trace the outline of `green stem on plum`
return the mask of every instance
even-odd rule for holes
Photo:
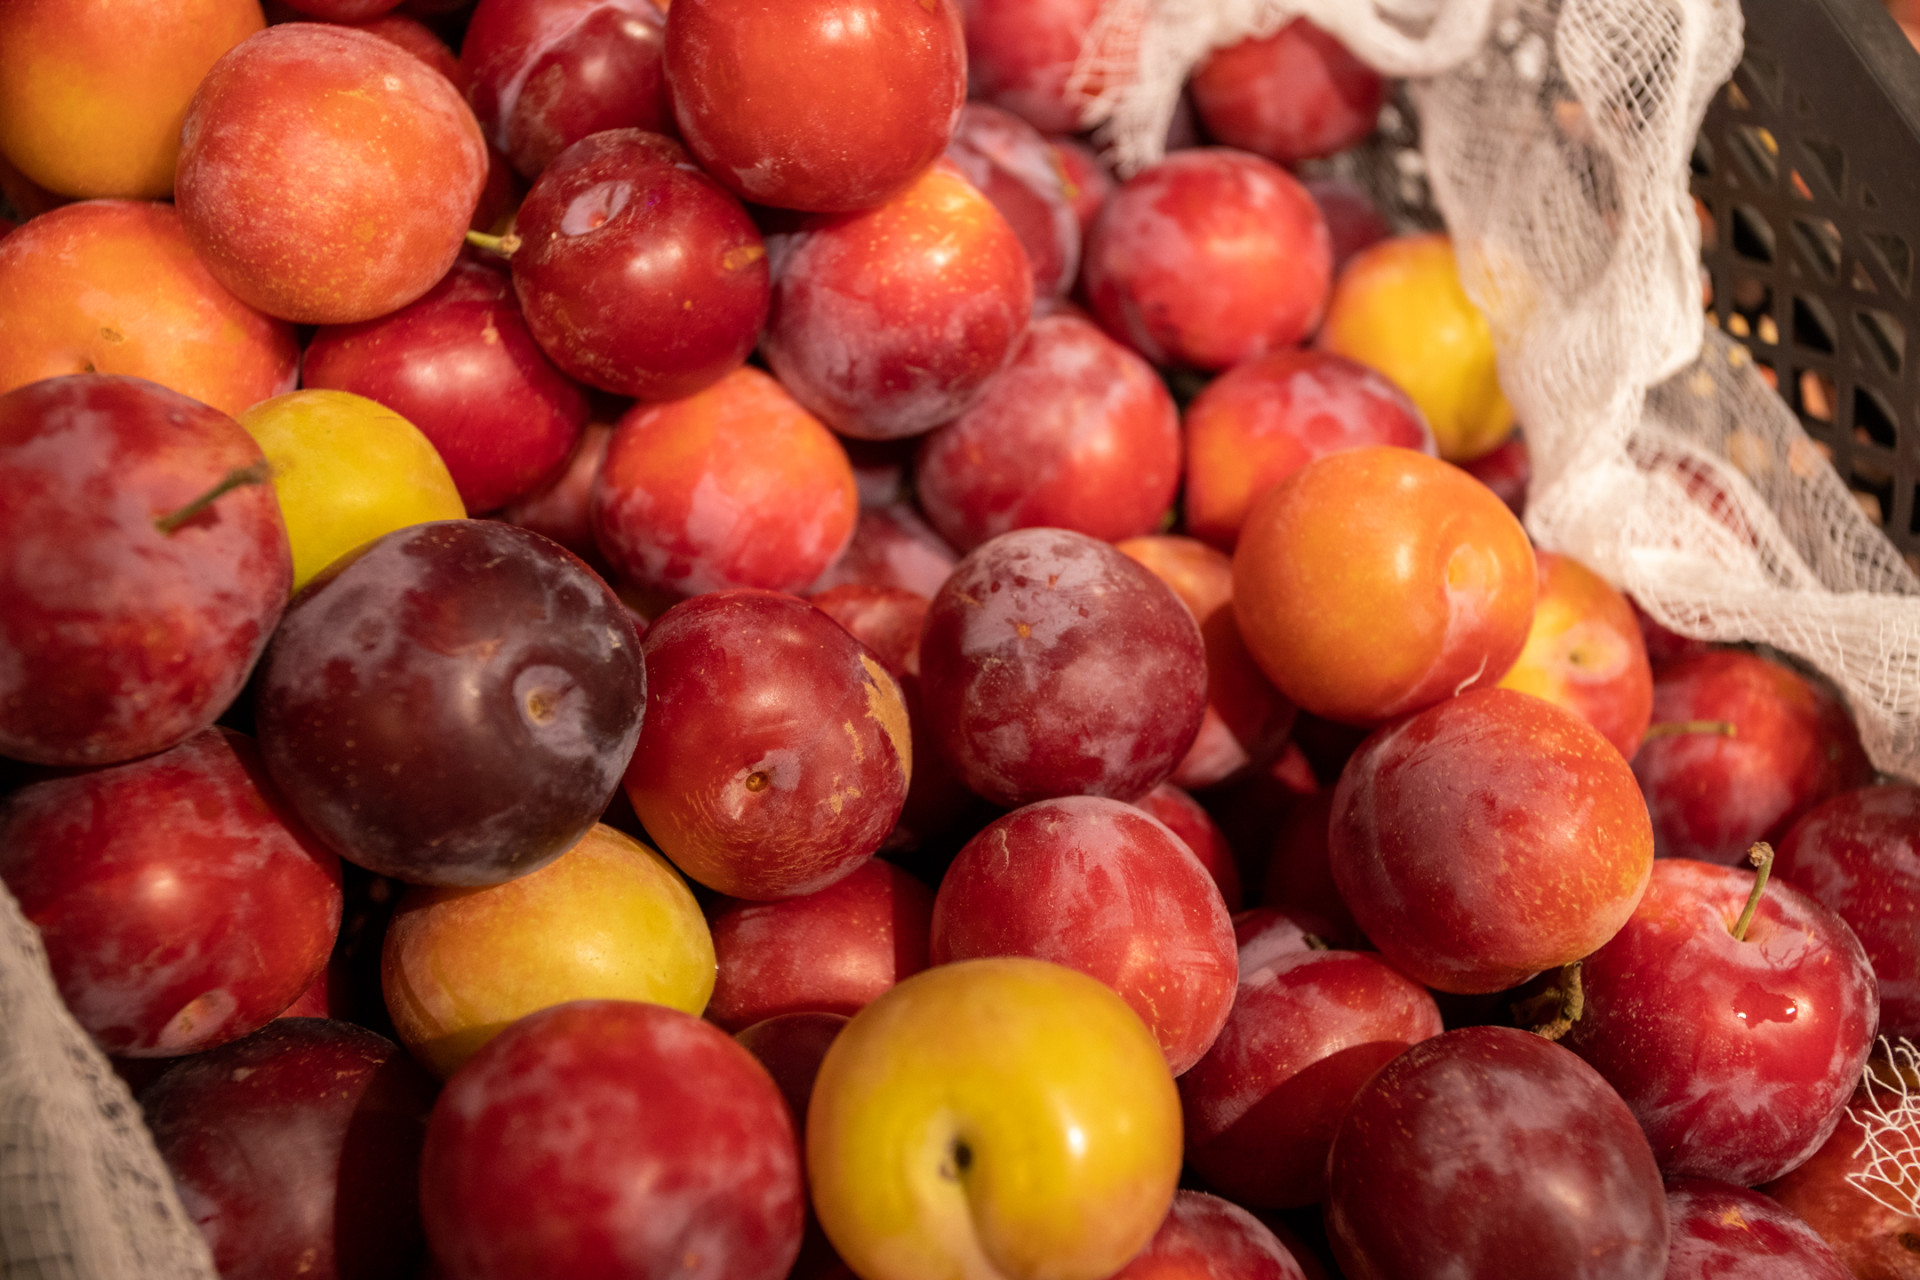
[[[170,535],[210,507],[219,497],[236,488],[267,482],[271,476],[270,463],[263,458],[249,466],[230,470],[219,482],[206,492],[170,514],[154,518],[155,527],[163,534]]]
[[[1575,961],[1560,968],[1554,983],[1538,996],[1514,1007],[1516,1022],[1533,1024],[1525,1028],[1548,1041],[1558,1041],[1570,1030],[1584,1012],[1584,992],[1581,976],[1581,961]],[[1548,1014],[1552,1015],[1548,1021],[1540,1022],[1536,1020]]]
[[[1676,722],[1662,722],[1650,724],[1643,736],[1643,741],[1660,737],[1695,734],[1706,734],[1730,737],[1737,737],[1737,727],[1732,722],[1713,720],[1691,720]]]
[[[466,234],[466,242],[479,249],[503,257],[510,257],[521,246],[522,240],[517,234],[511,233],[497,236],[470,229]]]
[[[1765,842],[1756,842],[1749,850],[1749,860],[1756,869],[1755,881],[1744,909],[1731,931],[1735,940],[1744,942],[1749,927],[1758,907],[1769,877],[1771,865],[1774,859],[1774,850]]]

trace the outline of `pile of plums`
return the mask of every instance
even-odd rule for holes
[[[0,242],[0,879],[39,933],[65,1007],[123,1075],[222,1277],[741,1280],[1327,1280],[1917,1280],[1920,1231],[1920,788],[1875,773],[1840,697],[1782,656],[1690,640],[1660,627],[1587,566],[1533,545],[1521,522],[1528,467],[1485,322],[1464,293],[1444,234],[1400,234],[1321,161],[1369,139],[1390,86],[1304,20],[1211,54],[1194,72],[1162,163],[1116,176],[1079,128],[1138,29],[1098,0],[271,0],[155,0],[136,34],[107,0],[0,4]]]

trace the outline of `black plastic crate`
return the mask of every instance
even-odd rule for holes
[[[1702,254],[1711,289],[1710,320],[1749,348],[1870,516],[1920,572],[1920,316],[1914,296],[1916,250],[1920,248],[1920,58],[1878,0],[1743,0],[1747,47],[1739,70],[1710,106],[1694,153],[1692,190],[1711,215]]]

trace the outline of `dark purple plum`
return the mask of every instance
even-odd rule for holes
[[[535,869],[570,849],[596,822],[614,793],[639,734],[646,689],[637,630],[617,596],[577,558],[559,545],[520,527],[485,521],[445,521],[412,526],[385,536],[328,567],[293,602],[263,662],[254,704],[262,751],[272,776],[301,817],[345,858],[373,871],[421,883],[474,886],[499,883]]]
[[[1662,1274],[1669,1248],[1666,1199],[1655,1159],[1631,1112],[1600,1076],[1573,1054],[1528,1031],[1474,1026],[1424,1040],[1394,1059],[1360,1089],[1334,1136],[1328,1167],[1327,1228],[1339,1264],[1350,1280],[1440,1280],[1444,1277],[1498,1277],[1502,1280],[1649,1280]]]
[[[281,1280],[296,1276],[324,1280],[397,1280],[415,1275],[424,1246],[417,1191],[420,1154],[436,1090],[435,1082],[393,1042],[353,1024],[318,1018],[288,1018],[222,1048],[184,1059],[146,1089],[141,1099],[146,1118],[188,1213],[203,1231],[223,1280]]]

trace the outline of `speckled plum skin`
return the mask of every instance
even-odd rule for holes
[[[667,29],[665,64],[670,97],[681,132],[704,168],[743,199],[766,205],[819,212],[846,212],[875,207],[905,187],[943,152],[951,136],[966,98],[965,36],[954,0],[794,0],[772,7],[754,0],[686,0],[673,13]]]
[[[535,1274],[582,1280],[624,1280],[637,1274],[686,1280],[782,1280],[799,1252],[805,1201],[799,1156],[786,1100],[753,1055],[716,1027],[673,1009],[631,1002],[579,1001],[541,1011],[517,1022],[480,1051],[445,1087],[429,1122],[421,1170],[421,1206],[432,1251],[451,1274],[470,1280],[515,1280]]]
[[[1207,658],[1198,625],[1180,599],[1152,573],[1107,544],[1067,530],[1039,528],[1001,534],[963,559],[935,597],[921,635],[922,693],[938,749],[972,790],[999,805],[1013,807],[1057,796],[1087,794],[1132,801],[1169,775],[1193,742],[1206,709]]]
[[[956,419],[925,437],[915,463],[915,492],[933,527],[963,552],[999,534],[1023,527],[1067,528],[1110,542],[1151,532],[1167,514],[1180,485],[1181,430],[1173,400],[1152,367],[1085,320],[1061,314],[1033,321],[1009,362]]]
[[[678,399],[709,387],[745,362],[768,315],[769,277],[765,243],[740,202],[696,167],[678,141],[638,129],[616,129],[584,137],[554,158],[530,189],[515,218],[521,244],[511,259],[515,288],[529,329],[544,351],[566,374],[605,390],[650,401]]]
[[[242,300],[272,316],[303,323],[349,323],[385,314],[422,296],[452,266],[484,187],[488,165],[484,139],[470,109],[448,80],[410,52],[366,32],[318,23],[289,23],[268,28],[234,47],[214,65],[196,93],[184,123],[175,197],[189,239],[213,276]]]
[[[1168,827],[1188,846],[1214,881],[1229,912],[1240,912],[1242,905],[1242,886],[1238,868],[1225,835],[1206,810],[1186,791],[1170,782],[1161,782],[1133,803]]]
[[[301,362],[302,388],[345,390],[386,405],[422,431],[445,462],[468,512],[492,512],[534,491],[564,466],[588,420],[588,404],[581,389],[557,370],[533,340],[522,317],[507,271],[495,264],[463,256],[425,296],[395,313],[357,325],[322,328],[310,341]]]
[[[287,814],[267,781],[253,742],[224,728],[207,728],[169,751],[127,764],[36,783],[17,791],[0,810],[0,876],[40,932],[56,984],[71,1013],[107,1053],[129,1057],[168,1057],[204,1050],[236,1039],[266,1024],[299,997],[325,968],[340,924],[342,897],[339,861]]]
[[[1838,1123],[1871,1049],[1878,1008],[1873,971],[1859,942],[1836,915],[1782,881],[1770,880],[1743,942],[1731,934],[1755,882],[1753,872],[1682,859],[1657,861],[1645,897],[1622,930],[1582,963],[1585,1010],[1563,1041],[1606,1077],[1638,1118],[1666,1175],[1710,1178],[1750,1187],[1780,1176],[1817,1151]]]
[[[1209,874],[1187,846],[1158,820],[1126,803],[1094,796],[1074,796],[1030,804],[992,823],[965,846],[945,874],[934,902],[930,953],[935,964],[1010,954],[1046,960],[1092,975],[1120,994],[1154,1033],[1176,1077],[1197,1062],[1215,1040],[1233,1004],[1238,959],[1229,914]]]
[[[1854,1273],[1812,1227],[1766,1195],[1722,1182],[1688,1178],[1668,1181],[1667,1192],[1671,1238],[1666,1280],[1855,1280]]]
[[[489,142],[507,155],[520,175],[533,179],[565,148],[589,134],[626,127],[666,133],[673,126],[664,73],[665,22],[661,11],[649,0],[489,0],[475,7],[461,43],[461,64],[472,77],[467,97]]]
[[[262,464],[259,445],[229,416],[141,379],[84,374],[44,380],[0,396],[0,712],[0,754],[47,765],[102,765],[161,751],[212,723],[238,695],[284,609],[293,571],[287,535],[271,485],[259,483],[232,490],[169,535],[154,524],[210,491],[232,471]]]
[[[1445,1033],[1409,1048],[1362,1087],[1336,1132],[1329,1161],[1326,1224],[1336,1258],[1349,1280],[1433,1280],[1457,1276],[1528,1280],[1651,1280],[1664,1274],[1670,1229],[1659,1170],[1632,1116],[1599,1075],[1568,1051],[1531,1033],[1508,1028],[1476,1027]]]
[[[647,719],[624,781],[627,797],[659,847],[686,875],[724,894],[759,901],[796,897],[826,888],[872,856],[895,822],[907,792],[913,762],[907,716],[899,685],[876,658],[827,614],[796,598],[767,591],[737,590],[708,593],[677,604],[653,622],[643,643],[647,674]]]
[[[1880,997],[1880,1034],[1920,1040],[1920,881],[1920,787],[1889,785],[1842,793],[1809,811],[1782,839],[1772,873],[1815,898],[1845,921],[1863,945],[1878,981]]]
[[[1332,244],[1326,224],[1311,196],[1290,174],[1260,157],[1223,148],[1181,150],[1130,178],[1107,201],[1086,244],[1083,279],[1091,307],[1102,327],[1155,364],[1216,371],[1299,343],[1318,327],[1331,289]]]
[[[1727,865],[1739,864],[1755,840],[1777,842],[1800,815],[1827,797],[1868,784],[1874,774],[1845,707],[1838,699],[1781,663],[1739,650],[1721,649],[1661,665],[1654,676],[1652,722],[1725,721],[1735,726],[1733,737],[1714,733],[1680,733],[1649,739],[1632,756],[1634,770],[1647,797],[1660,856],[1697,859]]]
[[[141,1095],[144,1116],[189,1215],[204,1233],[222,1280],[283,1280],[294,1275],[355,1280],[402,1280],[415,1274],[425,1245],[417,1204],[419,1155],[437,1086],[397,1045],[357,1025],[318,1018],[280,1019],[253,1036],[177,1064]]]
[[[530,531],[491,521],[430,522],[398,530],[337,561],[301,591],[263,660],[254,711],[267,768],[296,811],[342,856],[373,871],[420,883],[471,886],[502,883],[557,858],[587,834],[611,800],[640,731],[646,685],[636,630],[618,596],[570,552]]]
[[[1271,1280],[1307,1280],[1307,1274],[1289,1248],[1266,1226],[1241,1206],[1195,1190],[1179,1190],[1158,1232],[1142,1251],[1111,1280]]]
[[[858,513],[857,484],[844,448],[828,429],[764,372],[749,366],[736,369],[709,388],[680,400],[635,406],[619,419],[590,489],[589,510],[597,545],[610,564],[634,583],[689,596],[733,587],[799,592],[832,566],[852,537]]]
[[[1323,1199],[1327,1154],[1341,1116],[1366,1079],[1412,1044],[1442,1033],[1441,1015],[1430,994],[1375,956],[1355,951],[1299,950],[1258,960],[1249,947],[1241,951],[1242,971],[1231,1014],[1212,1048],[1180,1081],[1190,1164],[1210,1185],[1244,1205],[1257,1208],[1297,1207]]]
[[[158,201],[97,200],[70,204],[33,219],[26,233],[10,237],[0,252],[0,393],[37,380],[85,370],[147,378],[228,414],[238,415],[259,401],[294,389],[299,375],[299,349],[292,326],[262,314],[223,289],[194,254],[174,206]]]
[[[958,415],[1011,359],[1033,311],[1033,280],[1024,249],[1003,215],[948,162],[942,159],[885,203],[860,213],[810,218],[769,245],[776,261],[771,306],[762,349],[773,372],[797,399],[839,432],[865,439],[894,439],[921,433]]]
[[[1458,994],[1495,992],[1590,954],[1625,925],[1645,891],[1653,860],[1652,832],[1631,772],[1613,745],[1575,714],[1533,696],[1497,688],[1471,690],[1376,732],[1347,763],[1333,795],[1328,847],[1334,880],[1360,928],[1392,965],[1429,987]]]
[[[1858,1280],[1911,1280],[1920,1273],[1920,1216],[1902,1214],[1874,1200],[1849,1178],[1866,1170],[1872,1154],[1863,1148],[1864,1129],[1844,1111],[1836,1129],[1816,1153],[1779,1179],[1760,1189],[1808,1224],[1834,1249]],[[1864,1086],[1851,1098],[1851,1107],[1866,1108],[1870,1099]]]
[[[769,903],[723,900],[709,914],[718,967],[716,985],[703,1016],[732,1033],[764,1020],[791,1013],[818,1012],[850,1016],[899,981],[927,967],[933,895],[922,883],[898,867],[876,859],[864,862],[831,886],[808,895]]]

